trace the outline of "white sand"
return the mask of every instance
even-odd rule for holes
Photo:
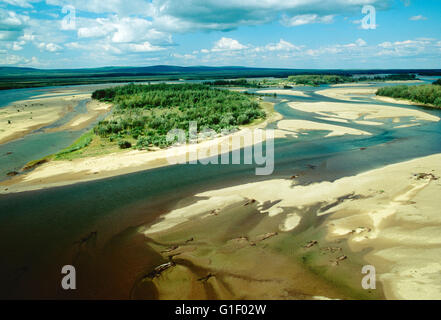
[[[354,191],[358,194],[369,195],[371,198],[345,202],[323,214],[334,212],[329,223],[330,239],[337,238],[343,235],[347,238],[350,231],[362,227],[369,231],[355,233],[349,236],[349,244],[354,251],[360,251],[366,248],[374,248],[366,257],[369,263],[376,267],[378,276],[384,286],[386,297],[393,299],[441,299],[441,217],[439,213],[439,201],[437,196],[441,191],[441,185],[438,180],[423,179],[419,180],[414,177],[413,173],[432,173],[436,176],[441,177],[441,154],[423,158],[390,166],[359,175],[347,181],[345,185],[353,187],[346,188],[345,192]]]
[[[207,214],[207,207],[214,207],[217,209],[221,210],[227,207],[232,204],[242,201],[241,197],[237,195],[229,195],[231,196],[219,197],[213,197],[209,199],[205,200],[200,200],[193,204],[188,206],[176,209],[164,216],[163,215],[163,220],[153,225],[144,231],[143,232],[145,235],[155,233],[166,230],[174,226],[188,221],[195,217],[203,214]]]
[[[106,103],[100,102],[96,100],[92,100],[87,102],[86,106],[88,111],[86,114],[81,114],[75,117],[67,123],[62,126],[52,129],[48,130],[49,132],[69,130],[80,130],[90,124],[97,119],[100,115],[110,111],[112,106],[110,103]],[[81,95],[86,99],[91,98],[91,95]]]
[[[349,103],[327,102],[303,103],[305,102],[292,102],[288,104],[291,108],[305,112],[317,113],[318,114],[350,120],[370,120],[381,119],[396,118],[407,117],[415,117],[415,119],[425,121],[432,121],[436,122],[440,120],[440,118],[420,110],[414,110],[400,107],[369,104],[353,104]]]
[[[39,95],[31,99],[13,102],[11,105],[0,109],[0,144],[5,143],[20,138],[33,131],[51,124],[63,117],[67,113],[72,111],[79,102],[90,98],[91,94],[80,93],[76,94],[77,91],[68,89],[61,89],[52,93]],[[98,109],[94,110],[95,106],[93,106],[88,115],[81,115],[72,120],[71,123],[75,123],[75,127],[68,124],[61,128],[51,129],[47,131],[55,131],[80,127],[91,120],[90,118],[86,119],[86,117],[93,117],[104,111]],[[104,106],[100,105],[95,108],[101,108]],[[12,123],[8,124],[8,119]]]
[[[361,99],[359,98],[369,98],[380,101],[388,103],[407,105],[423,105],[420,103],[416,103],[408,100],[391,98],[392,97],[377,96],[376,93],[378,88],[361,87],[359,88],[344,88],[334,87],[336,88],[322,90],[315,92],[318,94],[331,98],[346,101],[356,101]]]
[[[352,122],[363,125],[369,125],[378,126],[384,124],[380,122],[368,121],[360,120],[356,120]]]
[[[411,105],[420,106],[424,104],[420,103],[413,102],[409,100],[392,98],[391,97],[379,96],[378,96],[373,97],[377,100],[388,103],[400,104],[405,105]]]
[[[205,198],[195,204],[173,210],[164,216],[164,220],[154,224],[153,228],[144,231],[148,233],[166,230],[188,220],[190,216],[195,218],[223,206],[248,199],[256,199],[258,208],[262,209],[261,204],[268,201],[282,200],[263,213],[271,217],[284,215],[284,222],[278,227],[281,232],[293,230],[302,219],[297,212],[306,207],[321,202],[333,203],[341,196],[352,194],[365,196],[363,198],[347,200],[320,214],[327,217],[328,237],[330,241],[346,238],[352,250],[357,252],[369,248],[370,252],[366,257],[367,263],[376,267],[378,281],[382,282],[386,297],[392,299],[441,299],[441,216],[439,212],[439,195],[441,191],[440,180],[416,179],[414,173],[432,173],[436,176],[441,177],[441,154],[438,154],[389,166],[331,182],[324,182],[303,186],[292,186],[292,180],[277,179],[241,185],[223,189],[204,192],[196,196]]]
[[[82,96],[78,96],[41,98],[29,100],[17,101],[6,107],[0,109],[0,143],[4,143],[10,141],[20,138],[32,131],[48,125],[56,121],[62,117],[78,103],[82,98]],[[8,119],[12,123],[8,124]]]
[[[335,117],[315,117],[318,119],[330,121],[345,123],[349,123],[349,121],[348,120]]]
[[[178,163],[183,159],[189,161],[195,158],[199,160],[208,158],[214,154],[220,154],[258,143],[266,139],[268,134],[263,131],[263,135],[249,138],[249,132],[255,132],[250,129],[243,129],[229,135],[217,137],[194,144],[180,145],[156,151],[149,151],[131,150],[93,157],[81,158],[70,160],[51,161],[39,166],[32,171],[0,183],[1,188],[0,193],[11,193],[72,184],[84,181],[88,181],[160,167]],[[251,128],[256,129],[266,126],[266,121]],[[278,136],[286,136],[286,134],[280,131]]]
[[[327,89],[316,91],[317,94],[325,96],[330,98],[348,101],[362,97],[369,97],[374,95],[379,88],[353,87],[348,88],[337,88]]]
[[[366,87],[371,86],[374,84],[372,83],[359,83],[355,82],[357,83],[352,83],[334,84],[330,86],[334,88],[349,87]]]
[[[396,126],[393,128],[397,129],[402,128],[407,128],[417,126],[419,126],[419,124],[415,123],[417,124],[412,124],[402,125]]]
[[[303,97],[308,97],[310,96],[301,91],[295,90],[285,89],[281,90],[283,89],[276,90],[272,89],[273,90],[260,90],[255,93],[266,94],[270,94],[285,95]]]
[[[292,131],[296,133],[303,131],[317,130],[321,130],[330,131],[325,137],[339,136],[347,134],[354,135],[372,135],[368,132],[346,127],[316,122],[303,120],[282,120],[278,122],[278,128],[285,130]]]

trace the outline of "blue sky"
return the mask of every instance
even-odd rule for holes
[[[46,68],[69,68],[115,66],[145,66],[158,64],[223,66],[228,65],[263,67],[309,68],[441,68],[441,0],[319,0],[170,0],[0,0],[0,65]],[[361,11],[365,5],[375,9],[375,24]]]

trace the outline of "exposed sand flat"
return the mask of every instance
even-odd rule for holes
[[[75,97],[57,97],[34,99],[19,101],[15,102],[10,106],[0,109],[0,143],[3,143],[17,139],[37,129],[53,123],[62,117],[68,112],[74,108],[78,101],[82,99],[80,95]]]
[[[354,251],[360,251],[366,248],[374,248],[367,256],[367,261],[377,268],[377,273],[384,286],[386,297],[393,299],[441,299],[441,219],[439,212],[439,201],[437,196],[441,191],[441,185],[438,179],[441,175],[441,155],[438,154],[386,167],[359,175],[348,179],[345,192],[351,191],[369,198],[343,203],[327,212],[332,214],[328,223],[331,238],[345,237]],[[351,178],[356,187],[348,187],[351,183]]]
[[[317,94],[331,98],[346,101],[351,101],[358,98],[367,97],[374,95],[379,88],[361,87],[351,87],[349,88],[335,88],[316,91]]]
[[[415,123],[416,124],[412,124],[402,125],[394,127],[396,129],[402,128],[406,128],[410,127],[419,126],[419,124]]]
[[[418,83],[422,83],[425,81],[419,80],[388,80],[390,81],[386,81],[383,83],[394,84],[407,84]]]
[[[239,202],[243,200],[243,198],[237,195],[229,195],[231,196],[219,197],[213,197],[209,199],[205,200],[200,200],[193,204],[186,207],[180,208],[175,210],[164,216],[162,221],[153,225],[144,232],[145,235],[149,234],[163,231],[173,227],[174,226],[188,221],[194,217],[203,214],[207,214],[207,206],[214,206],[219,210],[223,209],[232,204]]]
[[[255,93],[264,94],[270,94],[285,95],[303,97],[308,97],[310,96],[301,91],[295,90],[286,89],[282,90],[283,89],[276,90],[272,89],[274,90],[260,90]]]
[[[183,222],[173,218],[180,215],[183,212],[193,212],[193,216],[197,215],[202,216],[214,210],[219,209],[219,204],[224,202],[228,204],[237,203],[249,199],[256,199],[260,205],[267,201],[273,202],[283,200],[280,202],[268,209],[262,211],[272,217],[274,217],[284,212],[284,207],[307,204],[311,201],[311,197],[315,198],[314,194],[305,192],[302,198],[293,197],[292,191],[290,188],[292,182],[288,180],[279,179],[255,183],[246,184],[218,190],[209,191],[196,195],[196,197],[207,198],[206,200],[200,201],[192,205],[174,210],[164,216],[163,220],[144,231],[146,235],[158,231],[163,231],[171,228]],[[293,230],[301,219],[292,211],[283,224],[280,225],[280,229],[286,231]],[[196,205],[198,210],[193,210]]]
[[[48,93],[38,95],[33,97],[34,99],[37,98],[55,97],[56,96],[65,96],[70,95],[74,96],[79,94],[81,93],[77,90],[73,89],[69,90],[70,89],[61,89],[59,90],[55,90],[51,91]]]
[[[304,120],[282,120],[277,123],[279,129],[291,131],[297,133],[301,131],[317,130],[321,130],[330,131],[330,133],[326,135],[326,137],[339,136],[347,134],[354,135],[372,135],[368,132],[364,131],[342,126],[327,124],[323,123]]]
[[[292,102],[288,104],[291,108],[305,112],[310,112],[317,113],[321,115],[336,116],[340,118],[351,120],[369,120],[378,119],[397,118],[399,122],[401,117],[415,117],[416,120],[431,121],[438,122],[440,118],[420,110],[415,110],[397,107],[368,104],[356,104],[332,102],[316,102],[312,103],[296,102]]]
[[[380,96],[376,95],[374,98],[377,100],[388,103],[391,103],[405,105],[424,106],[425,106],[424,104],[415,102],[409,100],[392,98],[390,97]],[[428,106],[437,108],[436,106],[430,105],[426,105]]]
[[[238,92],[242,93],[248,91],[248,89],[246,88],[233,88],[229,87],[228,89],[229,91]]]
[[[322,90],[315,92],[318,94],[331,98],[346,101],[355,101],[366,97],[388,103],[400,104],[405,105],[422,105],[422,104],[403,99],[397,99],[389,97],[379,96],[376,95],[378,88],[371,88],[367,87],[361,88],[344,88],[334,87],[336,88]]]
[[[352,83],[334,84],[330,86],[333,87],[337,87],[335,88],[342,87],[363,87],[387,83],[390,84],[406,84],[421,83],[424,81],[418,80],[398,80],[396,81],[387,81],[381,82],[377,81],[357,82]]]
[[[40,95],[27,100],[17,101],[6,107],[0,109],[0,144],[5,143],[20,138],[33,131],[48,125],[60,119],[69,112],[71,112],[80,101],[90,98],[90,94],[81,93],[77,95],[75,90],[61,90],[53,93],[49,93]],[[102,108],[102,106],[92,106],[91,113],[102,113],[103,111],[94,108]],[[58,128],[50,131],[58,131]]]
[[[143,245],[147,244],[165,259],[172,256],[177,265],[168,269],[152,281],[160,299],[317,299],[324,297],[343,299],[348,297],[318,276],[310,272],[289,255],[282,254],[273,247],[284,240],[284,236],[276,232],[277,228],[272,221],[278,217],[270,218],[265,214],[256,213],[256,204],[248,201],[235,202],[236,195],[229,195],[231,202],[226,199],[227,207],[221,197],[197,200],[192,204],[178,202],[174,215],[187,209],[187,214],[193,209],[204,211],[201,205],[215,209],[205,213],[201,212],[173,227],[163,224],[168,228],[153,232],[152,226],[146,225],[137,230],[146,237]],[[288,244],[292,249],[296,248],[301,251],[296,242]],[[170,222],[170,214],[163,217]],[[265,268],[262,268],[262,261],[265,261]],[[212,206],[206,203],[212,201]]]
[[[318,119],[330,121],[340,122],[342,123],[346,123],[350,122],[348,120],[334,117],[315,117]]]
[[[381,125],[384,123],[372,121],[356,120],[352,122],[363,125],[371,125],[376,126]]]
[[[327,229],[327,241],[346,241],[352,250],[359,253],[367,249],[371,249],[365,257],[366,263],[375,266],[377,274],[377,280],[382,282],[386,299],[441,299],[441,220],[438,196],[441,191],[441,183],[438,179],[441,175],[441,154],[430,156],[388,166],[350,177],[342,178],[333,182],[324,182],[303,186],[295,185],[291,180],[277,179],[247,184],[206,192],[196,195],[205,199],[194,204],[178,208],[165,215],[163,220],[144,230],[146,234],[169,230],[184,222],[173,218],[185,213],[194,212],[193,219],[202,219],[211,212],[218,209],[223,198],[228,205],[235,201],[255,199],[258,209],[272,219],[282,219],[279,225],[279,232],[291,231],[298,225],[308,208],[315,208],[321,202],[320,208],[307,214],[317,213],[326,219],[320,227]],[[265,203],[274,203],[269,208],[262,205]]]
[[[96,100],[92,100],[86,103],[88,112],[86,114],[82,114],[75,117],[70,121],[62,126],[52,129],[46,130],[49,132],[68,130],[80,130],[87,126],[96,120],[100,115],[110,111],[112,104],[100,102]],[[90,98],[90,95],[83,95],[85,99]]]
[[[360,83],[354,82],[356,83],[352,83],[334,84],[329,87],[337,88],[344,87],[364,87],[371,86],[374,84],[372,83]]]

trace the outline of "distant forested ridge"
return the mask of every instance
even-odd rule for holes
[[[395,74],[387,75],[365,76],[341,75],[330,75],[324,74],[322,75],[296,75],[288,77],[288,81],[296,85],[318,86],[328,84],[339,84],[357,82],[363,82],[370,81],[374,82],[389,81],[407,81],[418,80],[415,74]]]
[[[168,84],[140,85],[130,84],[96,91],[92,94],[92,98],[102,101],[111,102],[115,105],[112,116],[108,119],[99,122],[94,129],[95,134],[113,141],[118,141],[122,149],[129,146],[124,139],[135,139],[137,147],[142,148],[152,146],[165,147],[173,143],[166,140],[167,133],[173,129],[181,129],[188,131],[190,121],[196,121],[199,129],[208,128],[218,132],[224,129],[232,129],[240,125],[250,124],[253,120],[265,117],[265,113],[252,96],[226,90],[215,89],[203,84]]]
[[[238,79],[234,80],[222,80],[208,81],[203,83],[207,85],[218,86],[222,86],[241,87],[249,87],[258,88],[263,87],[257,82],[259,81],[249,81],[245,79]]]
[[[354,77],[354,82],[372,81],[376,82],[387,81],[408,81],[419,80],[415,74],[393,74],[389,75],[384,75],[368,76],[364,76]]]
[[[9,67],[0,67],[0,90],[33,87],[74,85],[112,83],[144,82],[152,81],[201,80],[213,80],[232,79],[255,78],[251,83],[262,82],[258,78],[273,78],[287,80],[288,76],[303,76],[303,81],[308,76],[335,75],[345,77],[354,77],[351,82],[358,77],[378,81],[389,80],[382,75],[390,75],[405,76],[411,74],[416,74],[428,76],[441,76],[441,69],[412,69],[404,70],[400,69],[382,70],[360,70],[298,69],[249,68],[245,67],[212,67],[200,66],[186,67],[159,65],[157,66],[135,67],[113,67],[74,69],[44,69]],[[406,80],[402,78],[395,80]],[[224,85],[235,85],[228,83]]]
[[[441,108],[441,86],[437,85],[429,84],[428,85],[406,86],[405,85],[397,86],[385,87],[378,90],[376,94],[380,96],[385,96],[400,99],[404,99],[423,104],[427,105],[431,105],[436,107]]]
[[[342,83],[353,82],[354,80],[353,76],[335,75],[295,75],[288,77],[288,81],[294,83],[292,84],[298,85],[317,86],[325,84],[338,84]]]

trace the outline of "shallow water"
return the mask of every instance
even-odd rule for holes
[[[123,252],[139,252],[136,227],[152,222],[155,218],[171,209],[177,201],[188,198],[201,191],[266,179],[287,178],[301,171],[306,173],[300,182],[306,184],[315,181],[332,180],[397,162],[441,152],[441,123],[425,123],[419,127],[394,129],[395,124],[388,122],[381,126],[369,126],[340,123],[315,119],[313,114],[297,111],[288,107],[286,103],[277,103],[275,108],[286,118],[311,120],[347,126],[371,132],[373,136],[350,136],[323,138],[328,132],[314,132],[297,139],[276,139],[275,144],[275,170],[272,176],[254,176],[254,165],[177,165],[68,186],[10,195],[0,195],[0,281],[5,284],[0,290],[0,297],[53,297],[81,297],[85,298],[102,297],[128,298],[120,287],[110,285],[104,288],[102,284],[94,281],[97,272],[102,272],[109,283],[130,282],[161,259],[152,255],[148,261],[144,257],[150,254],[125,256]],[[0,157],[0,161],[10,161],[14,155],[19,162],[21,150],[23,157],[30,153],[51,153],[71,138],[68,131],[57,135],[43,134],[46,136],[30,135],[21,146],[17,142],[17,153],[4,157]],[[74,263],[78,257],[89,263],[82,280],[87,285],[77,290],[74,296],[69,296],[59,288],[61,266]],[[314,94],[315,88],[305,88],[311,98],[284,96],[277,97],[293,101],[336,101]],[[78,242],[95,232],[97,236],[91,248],[79,247]],[[121,274],[112,265],[122,259],[133,271]],[[104,248],[112,254],[95,256],[95,248]],[[392,106],[397,106],[368,99],[366,102]],[[441,116],[440,110],[427,109],[429,113]],[[43,142],[49,146],[47,150],[39,150]],[[413,106],[398,105],[405,108],[418,109]],[[27,150],[32,146],[37,150]],[[48,143],[51,136],[54,142]]]

